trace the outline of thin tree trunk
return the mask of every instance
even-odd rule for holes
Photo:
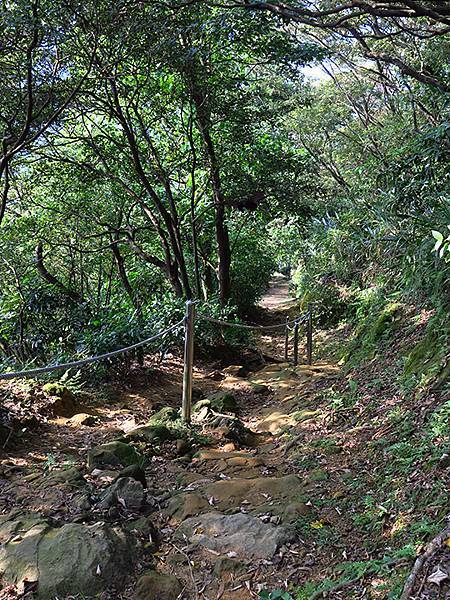
[[[221,184],[220,171],[215,149],[210,132],[210,120],[206,105],[206,101],[193,80],[192,83],[192,96],[196,108],[198,124],[202,135],[209,162],[210,176],[215,206],[215,227],[218,261],[219,298],[223,305],[230,298],[231,292],[231,254],[228,229],[225,220],[225,202]]]
[[[140,314],[141,308],[137,300],[128,277],[125,267],[125,262],[121,252],[119,248],[119,236],[117,233],[113,236],[111,236],[111,250],[114,256],[120,279],[125,290],[131,302],[134,307]]]

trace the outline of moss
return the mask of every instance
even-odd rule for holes
[[[44,392],[50,396],[61,397],[63,396],[64,392],[68,391],[67,390],[64,385],[61,384],[56,382],[46,383],[42,388]]]
[[[428,322],[426,328],[425,335],[405,356],[403,372],[403,383],[410,381],[413,385],[419,383],[419,378],[421,385],[426,384],[435,379],[437,387],[447,381],[450,374],[450,364],[445,359],[448,346],[448,317],[445,309],[440,309]]]
[[[355,336],[348,346],[348,350],[343,357],[342,362],[349,366],[353,366],[362,360],[371,358],[375,355],[378,345],[382,339],[387,338],[390,333],[394,330],[400,319],[401,314],[402,304],[398,302],[391,302],[380,309],[379,305],[367,309],[369,314],[359,322],[355,332]]]

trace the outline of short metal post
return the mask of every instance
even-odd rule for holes
[[[287,316],[286,319],[285,339],[284,353],[284,357],[286,361],[288,361],[289,353],[289,316]]]
[[[299,334],[299,325],[298,321],[295,321],[294,328],[294,339],[293,344],[294,348],[294,357],[293,362],[294,366],[298,366],[298,354]]]
[[[195,303],[191,301],[186,301],[185,326],[184,364],[183,381],[182,412],[182,420],[186,423],[190,423],[191,419],[192,389],[193,362],[194,352],[195,313]]]
[[[307,331],[307,360],[308,366],[312,364],[313,341],[312,320],[312,306],[311,303],[308,307]]]

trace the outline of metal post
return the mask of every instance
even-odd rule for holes
[[[192,389],[193,360],[194,350],[195,313],[195,303],[191,301],[186,301],[185,326],[184,364],[183,383],[182,410],[182,420],[186,423],[190,423],[191,419]]]
[[[288,361],[289,353],[289,316],[287,316],[286,319],[285,339],[284,356],[285,360]]]
[[[307,360],[308,366],[312,364],[313,341],[312,320],[312,306],[311,303],[308,307],[307,331]]]
[[[298,353],[299,333],[299,325],[298,321],[295,321],[294,328],[294,339],[293,343],[294,349],[294,358],[293,362],[294,366],[298,366]]]

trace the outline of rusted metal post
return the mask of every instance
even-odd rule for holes
[[[191,422],[192,388],[193,363],[194,353],[195,314],[195,303],[191,301],[186,301],[185,326],[184,362],[183,383],[182,410],[182,419],[186,424]]]
[[[294,357],[293,362],[294,366],[298,366],[298,355],[299,335],[299,325],[298,321],[295,321],[294,328],[294,339],[293,343]]]
[[[285,337],[284,356],[285,360],[288,361],[289,355],[289,316],[287,316],[286,319]]]
[[[312,319],[313,317],[312,309],[312,305],[310,303],[308,306],[307,333],[307,361],[308,365],[312,364],[313,341]]]

